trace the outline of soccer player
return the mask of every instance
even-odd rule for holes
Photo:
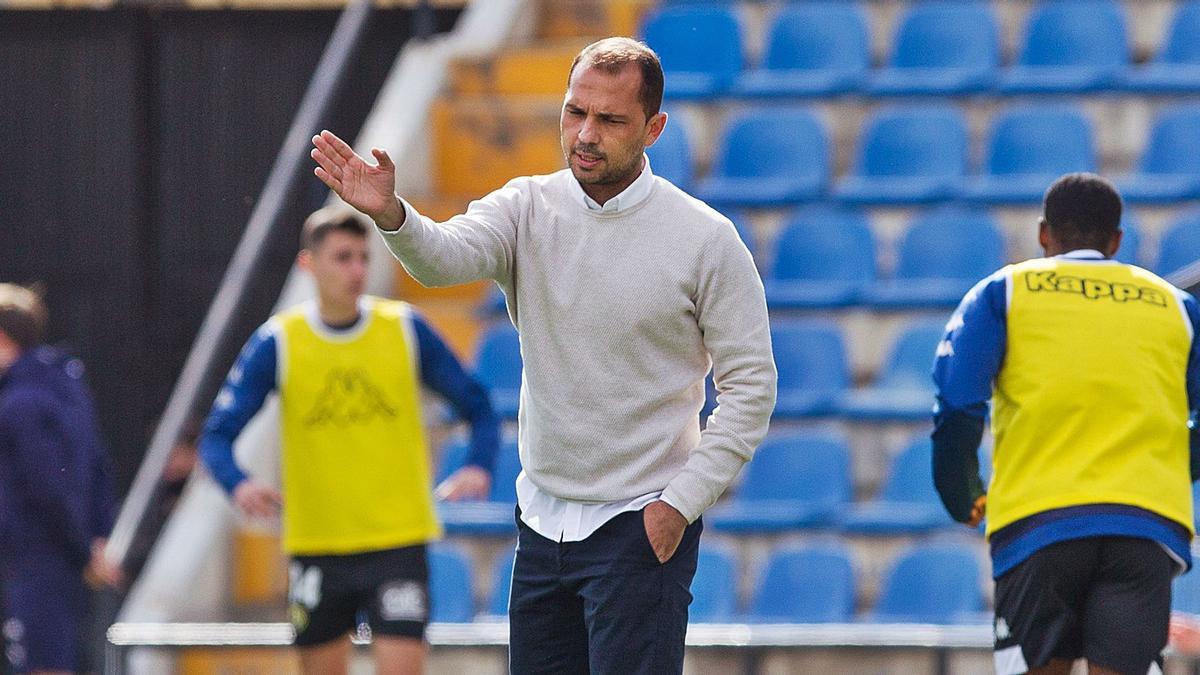
[[[1191,482],[1197,475],[1197,454],[1190,449],[1189,424],[1200,394],[1195,333],[1200,320],[1196,299],[1144,269],[1111,260],[1121,243],[1121,198],[1109,182],[1093,174],[1068,174],[1046,191],[1038,239],[1047,256],[1006,267],[977,284],[962,300],[937,351],[933,375],[938,388],[933,445],[933,477],[944,504],[954,518],[975,527],[986,513],[995,584],[995,665],[997,674],[1069,672],[1073,659],[1086,658],[1091,673],[1159,673],[1168,634],[1172,577],[1191,566],[1189,544],[1193,534]],[[979,476],[977,454],[989,402],[995,443],[991,484],[986,493]]]
[[[282,509],[282,545],[291,558],[289,592],[290,614],[304,671],[311,674],[345,673],[351,646],[348,634],[361,611],[369,618],[377,672],[386,675],[422,672],[425,652],[423,640],[429,609],[426,543],[440,536],[431,493],[431,474],[422,422],[420,391],[422,383],[443,396],[472,427],[469,464],[452,475],[438,490],[449,500],[486,496],[498,441],[498,421],[481,386],[466,374],[443,342],[407,304],[363,295],[368,257],[367,227],[352,210],[331,208],[315,212],[304,225],[298,263],[315,281],[317,299],[275,315],[249,339],[215,401],[198,449],[204,462],[242,511],[251,517],[273,517]],[[282,493],[261,480],[246,475],[235,463],[232,443],[272,390],[279,393],[282,446]]]
[[[371,216],[391,249],[419,282],[440,287],[485,278],[497,281],[506,295],[509,314],[519,331],[524,367],[519,413],[521,472],[517,482],[519,535],[510,600],[510,670],[515,673],[665,674],[682,672],[689,588],[696,566],[702,514],[734,479],[765,434],[775,398],[776,379],[763,288],[750,255],[728,219],[653,173],[643,150],[656,141],[668,119],[660,110],[664,78],[657,54],[629,38],[608,38],[585,47],[572,65],[560,117],[561,143],[568,168],[549,175],[516,178],[443,224],[426,219],[395,194],[395,165],[382,149],[372,151],[379,165],[369,165],[330,131],[313,138],[317,175],[351,205]],[[712,367],[719,403],[701,434],[698,414],[705,400],[705,375]]]
[[[121,570],[106,561],[104,548],[113,523],[114,507],[106,456],[92,399],[82,380],[83,364],[42,343],[47,309],[34,291],[8,284],[0,284],[0,579],[4,604],[1,622],[8,664],[18,673],[71,673],[84,671],[84,624],[87,613],[87,586],[117,586],[122,578]]]

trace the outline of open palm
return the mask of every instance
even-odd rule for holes
[[[312,138],[315,147],[310,154],[319,165],[313,172],[344,201],[377,221],[398,214],[399,207],[395,198],[395,165],[385,151],[375,148],[371,152],[379,164],[370,166],[346,143],[331,132],[326,130]]]

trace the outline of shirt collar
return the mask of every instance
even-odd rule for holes
[[[1093,249],[1077,249],[1055,256],[1057,258],[1081,260],[1102,260],[1107,258],[1101,251]]]
[[[615,213],[626,210],[640,203],[648,196],[653,186],[653,175],[648,157],[643,152],[643,167],[639,176],[624,190],[601,205],[587,195],[577,180],[571,180],[572,190],[578,199],[589,211],[601,213]]]

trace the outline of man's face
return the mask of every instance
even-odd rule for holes
[[[334,230],[327,234],[324,239],[311,250],[302,251],[300,258],[302,268],[306,269],[314,279],[318,293],[322,300],[342,305],[354,303],[364,291],[369,257],[367,238],[348,232]]]
[[[643,149],[653,143],[662,130],[666,115],[660,113],[647,120],[638,96],[642,82],[639,68],[631,62],[613,75],[600,68],[579,66],[573,74],[568,87],[560,117],[561,145],[571,172],[582,185],[604,186],[631,182],[641,171]]]

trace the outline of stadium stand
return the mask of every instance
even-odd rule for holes
[[[1128,202],[1121,261],[1142,262],[1164,274],[1200,259],[1200,215],[1191,210],[1200,195],[1200,110],[1188,95],[1200,94],[1200,1],[1157,2],[983,0],[969,3],[819,0],[642,3],[619,12],[573,11],[574,3],[540,2],[534,38],[496,55],[464,59],[451,66],[444,96],[430,111],[430,188],[413,201],[434,215],[447,215],[516,174],[554,170],[560,163],[556,123],[564,73],[578,47],[593,35],[637,30],[663,55],[672,122],[649,154],[655,173],[721,206],[737,225],[761,267],[772,313],[781,391],[771,433],[737,487],[708,513],[692,608],[694,622],[810,623],[860,621],[881,634],[879,623],[908,622],[973,625],[987,608],[983,539],[969,531],[955,538],[929,478],[929,364],[947,315],[969,286],[1005,263],[1030,255],[1040,196],[1054,175],[1075,169],[1117,175]],[[512,442],[506,444],[491,502],[442,509],[451,547],[438,550],[439,585],[458,595],[451,607],[434,605],[439,617],[494,622],[504,614],[511,575],[512,483],[520,464]],[[420,289],[399,271],[396,293],[415,302],[469,354],[502,412],[515,418],[521,366],[515,332],[503,317],[490,328],[469,313],[484,289]],[[1192,573],[1176,582],[1176,609],[1200,613],[1200,584]],[[461,462],[465,446],[454,440],[441,446],[439,477]],[[258,607],[282,593],[278,584],[245,592],[242,609]],[[795,664],[770,672],[813,672]],[[886,664],[879,672],[918,672]],[[1161,37],[1151,25],[1164,18]]]

